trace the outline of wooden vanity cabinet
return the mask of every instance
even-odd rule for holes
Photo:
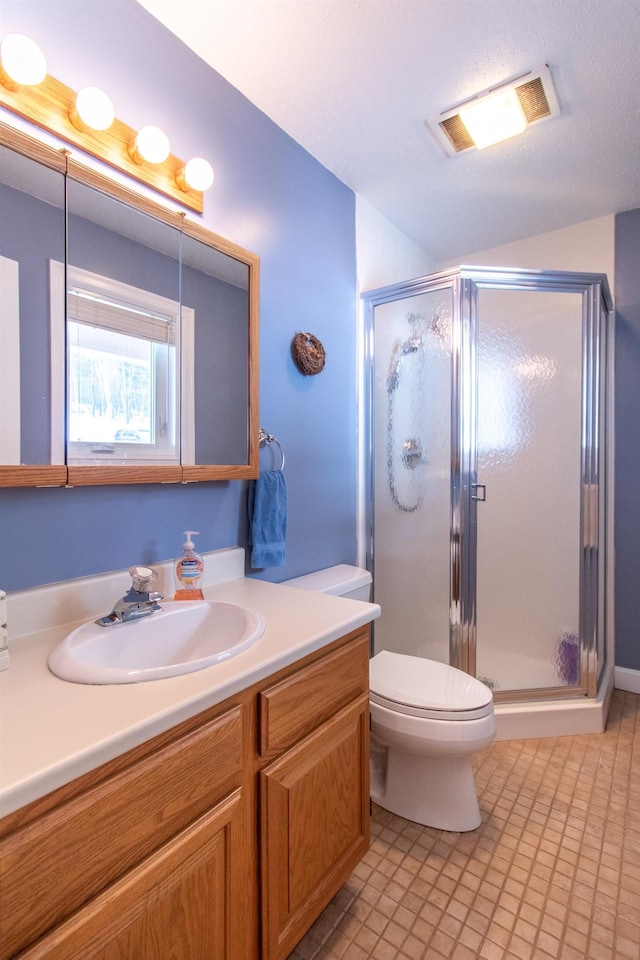
[[[238,943],[246,957],[254,956],[257,930],[246,923],[246,903],[257,909],[254,851],[248,825],[254,821],[255,789],[244,759],[252,748],[252,726],[248,704],[238,703],[207,712],[5,819],[0,825],[0,958],[60,960],[134,960],[166,960],[167,956],[192,960],[236,960]]]
[[[368,688],[369,635],[367,630],[354,633],[349,642],[263,691],[259,697],[262,756],[280,755],[260,771],[261,841],[262,957],[271,960],[285,958],[342,885],[369,847],[370,825],[369,778],[369,703]]]
[[[73,782],[0,821],[0,960],[167,960],[279,960],[287,955],[348,876],[369,845],[368,733],[368,628],[363,628]]]

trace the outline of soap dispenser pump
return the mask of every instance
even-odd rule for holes
[[[188,530],[183,533],[187,538],[183,545],[183,554],[175,560],[175,573],[176,585],[175,600],[204,600],[201,585],[204,572],[204,563],[202,557],[195,551],[192,536],[199,535],[197,531]]]

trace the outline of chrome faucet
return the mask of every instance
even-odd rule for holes
[[[102,626],[107,626],[117,623],[125,623],[134,621],[151,615],[155,612],[162,610],[157,602],[163,598],[161,593],[149,590],[150,585],[157,579],[157,572],[151,568],[135,566],[128,569],[132,579],[132,584],[127,594],[116,602],[110,614],[97,619],[95,623]]]

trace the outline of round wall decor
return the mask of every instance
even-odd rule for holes
[[[291,350],[294,361],[299,370],[305,375],[316,375],[324,369],[326,357],[325,350],[320,340],[312,334],[305,332],[295,334],[291,344]]]

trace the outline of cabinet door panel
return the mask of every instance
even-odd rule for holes
[[[261,773],[262,809],[263,951],[268,960],[285,957],[349,875],[369,847],[368,696],[363,695]]]
[[[3,904],[0,920],[0,959],[8,958],[61,921],[106,886],[242,784],[242,711],[236,707],[142,760],[0,841],[0,884]]]
[[[67,960],[72,957],[86,960],[191,960],[234,960],[230,931],[230,852],[232,848],[230,833],[233,817],[239,813],[242,791],[237,792],[140,864],[31,948],[20,955],[20,960]]]

